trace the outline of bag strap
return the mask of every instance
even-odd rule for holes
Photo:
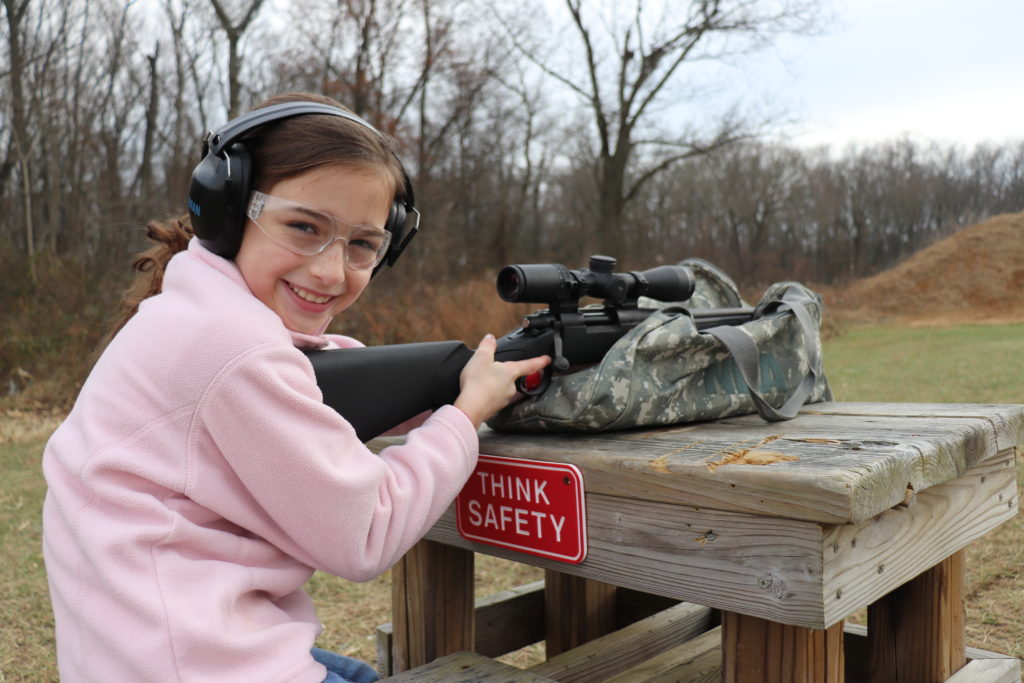
[[[795,417],[815,387],[821,368],[821,358],[814,340],[815,325],[807,306],[813,301],[805,290],[789,285],[778,300],[770,302],[761,312],[768,314],[792,312],[800,325],[804,347],[807,353],[808,369],[799,385],[781,407],[775,409],[760,392],[760,372],[759,353],[755,342],[748,332],[741,327],[724,325],[704,330],[723,343],[734,359],[760,416],[767,421],[783,421]]]

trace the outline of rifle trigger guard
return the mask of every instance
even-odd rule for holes
[[[547,390],[551,383],[551,379],[553,375],[550,366],[545,368],[541,372],[541,381],[535,386],[529,387],[526,382],[527,377],[520,377],[515,382],[516,387],[519,392],[527,396],[537,396],[542,394]]]

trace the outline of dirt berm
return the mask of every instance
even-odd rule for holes
[[[918,252],[896,266],[871,277],[857,281],[844,288],[830,288],[823,292],[828,310],[838,319],[855,323],[878,322],[896,322],[914,324],[951,324],[977,322],[1024,322],[1024,213],[998,215],[968,227]]]

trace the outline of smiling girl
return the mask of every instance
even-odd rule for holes
[[[545,367],[548,357],[512,363],[494,362],[494,338],[487,336],[461,374],[458,400],[419,420],[404,442],[375,454],[363,446],[346,420],[324,405],[304,349],[358,346],[351,338],[325,334],[330,321],[354,303],[377,271],[398,259],[418,221],[409,179],[385,138],[332,100],[306,94],[275,98],[209,137],[190,192],[190,219],[148,226],[158,245],[136,260],[137,282],[124,301],[124,312],[68,417],[48,442],[42,461],[49,489],[44,506],[44,553],[56,623],[58,664],[63,681],[369,681],[377,678],[366,664],[314,648],[321,626],[303,586],[316,569],[360,582],[379,575],[421,538],[453,500],[476,465],[478,425],[515,398],[514,380]]]

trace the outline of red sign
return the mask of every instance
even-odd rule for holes
[[[581,563],[587,554],[585,505],[582,474],[575,465],[484,455],[480,455],[476,468],[456,500],[458,530],[464,538],[573,564]]]

